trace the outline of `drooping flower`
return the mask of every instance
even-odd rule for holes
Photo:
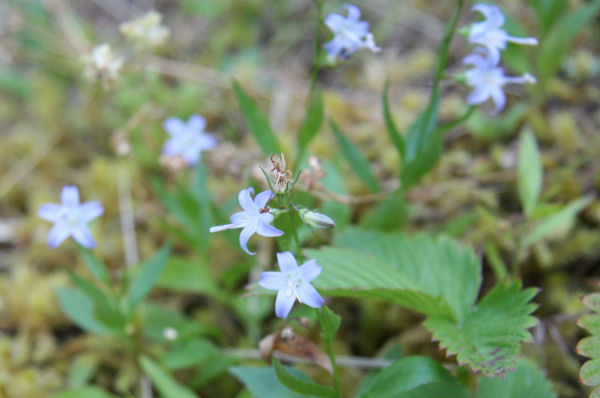
[[[163,125],[164,129],[170,134],[171,138],[163,145],[163,154],[170,156],[182,156],[189,165],[193,166],[197,163],[201,156],[201,151],[213,149],[217,144],[217,139],[212,135],[204,132],[206,121],[201,115],[192,115],[187,122],[181,120],[173,117],[166,119]]]
[[[269,200],[273,197],[273,193],[269,190],[264,191],[256,195],[253,200],[251,196],[254,192],[253,187],[239,191],[238,200],[243,210],[233,214],[230,218],[230,224],[215,226],[210,228],[210,233],[231,229],[242,228],[239,238],[239,242],[242,249],[250,255],[254,255],[254,252],[250,252],[247,246],[248,241],[252,235],[256,233],[266,237],[275,237],[283,235],[285,233],[269,224],[274,220],[274,215],[269,211],[268,204]]]
[[[38,211],[38,215],[42,218],[55,224],[48,234],[47,244],[54,249],[70,236],[84,247],[91,249],[95,247],[95,242],[89,229],[87,223],[101,215],[104,210],[101,204],[96,201],[92,201],[80,204],[79,192],[76,186],[66,186],[62,188],[61,200],[61,204],[47,203],[42,205]]]
[[[538,41],[535,37],[520,38],[509,35],[505,30],[501,29],[505,22],[505,18],[499,7],[493,5],[477,4],[472,7],[472,10],[481,13],[485,19],[472,25],[469,32],[469,42],[485,46],[489,51],[491,60],[497,65],[500,59],[500,51],[505,50],[508,42],[512,42],[517,44],[530,45],[537,45]]]
[[[120,29],[121,33],[139,49],[151,49],[162,46],[171,35],[170,29],[162,24],[162,15],[155,11],[150,11],[144,15],[127,22],[121,24]]]
[[[365,21],[360,21],[361,11],[357,6],[348,4],[343,7],[349,12],[347,17],[334,13],[329,14],[325,20],[325,23],[334,35],[333,39],[323,46],[328,54],[330,62],[334,63],[339,59],[347,59],[360,49],[364,48],[376,53],[381,50],[375,43],[372,35],[369,31],[369,23]]]
[[[472,105],[480,104],[491,98],[496,105],[494,113],[500,112],[506,103],[506,97],[502,88],[505,84],[512,83],[518,84],[535,83],[535,77],[526,72],[523,76],[506,76],[502,67],[496,65],[491,58],[488,51],[478,46],[473,53],[466,56],[463,60],[463,64],[474,66],[465,73],[465,77],[468,85],[475,88],[467,98],[467,102]]]
[[[258,284],[267,289],[274,290],[278,290],[275,305],[275,312],[277,317],[286,318],[290,312],[296,300],[309,306],[317,309],[323,305],[325,300],[312,285],[310,282],[314,279],[321,273],[322,269],[314,259],[308,261],[299,267],[296,260],[291,252],[287,251],[282,253],[277,253],[278,264],[281,272],[271,271],[262,273]]]

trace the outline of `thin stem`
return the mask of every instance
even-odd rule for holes
[[[317,25],[315,34],[314,47],[314,58],[311,73],[311,80],[309,94],[307,104],[311,101],[318,79],[318,74],[320,70],[321,65],[320,64],[321,46],[322,24],[322,6],[323,4],[321,0],[315,0],[317,5]]]
[[[341,386],[338,369],[336,362],[336,358],[333,349],[332,343],[332,339],[325,338],[326,343],[328,355],[330,359],[333,371],[335,386],[336,391],[339,398],[343,397],[342,393]],[[320,314],[320,318],[324,317],[323,316],[323,307],[319,308]]]
[[[296,252],[299,260],[301,264],[304,263],[303,256],[301,248],[301,244],[297,230],[294,214],[293,212],[289,212],[288,215],[290,219],[292,231],[292,235],[295,241]],[[288,201],[288,209],[290,205]]]
[[[464,4],[464,0],[458,0],[457,7],[453,16],[450,22],[446,27],[444,35],[441,46],[441,52],[434,79],[434,86],[436,90],[444,74],[445,69],[448,61],[448,56],[450,44],[455,32],[457,24],[463,9]]]

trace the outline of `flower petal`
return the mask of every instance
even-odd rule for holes
[[[238,200],[242,208],[246,211],[253,213],[258,213],[258,209],[256,205],[252,199],[251,194],[253,194],[254,190],[251,186],[249,188],[241,190],[238,195]]]
[[[194,114],[189,119],[187,125],[190,130],[194,132],[203,132],[205,128],[206,124],[206,122],[205,118],[200,115]]]
[[[214,135],[210,134],[201,134],[201,136],[197,138],[197,143],[200,149],[203,150],[209,150],[214,148],[217,146],[218,142],[217,138]]]
[[[313,259],[306,262],[301,266],[299,267],[299,271],[304,281],[309,282],[316,278],[320,274],[322,270],[321,266],[319,266],[315,259]]]
[[[259,219],[257,223],[257,233],[260,235],[267,237],[275,237],[280,236],[284,234],[284,232],[263,221]]]
[[[62,205],[67,206],[77,206],[79,203],[79,195],[78,188],[74,186],[64,186],[62,190],[61,197],[61,201]]]
[[[272,290],[278,290],[286,288],[286,278],[282,272],[268,271],[262,273],[258,284],[264,288]]]
[[[186,161],[189,166],[195,166],[199,160],[201,156],[201,149],[194,145],[193,146],[189,146],[185,148],[182,152],[182,156]]]
[[[72,235],[75,240],[83,246],[88,249],[93,249],[95,246],[95,242],[91,233],[87,225],[82,223],[72,230]]]
[[[48,235],[47,241],[48,247],[55,248],[71,235],[71,231],[68,225],[63,222],[59,222],[52,227]]]
[[[506,98],[504,93],[501,88],[498,87],[493,90],[491,90],[491,96],[495,104],[494,114],[496,114],[500,112],[504,107],[506,102]]]
[[[268,190],[264,190],[266,191],[261,192],[254,197],[254,202],[257,207],[257,208],[261,209],[265,208],[265,207],[269,201],[274,195],[273,195],[272,191]]]
[[[359,21],[360,19],[361,13],[360,9],[356,5],[348,4],[343,7],[348,11],[348,19],[354,21]]]
[[[242,230],[239,237],[239,242],[242,249],[247,253],[251,255],[253,255],[256,253],[249,251],[249,250],[247,246],[248,241],[252,235],[256,232],[256,226],[255,222],[250,224],[246,225]]]
[[[289,296],[286,293],[286,288],[278,291],[276,298],[275,305],[275,312],[276,316],[285,319],[289,314],[293,306],[295,301],[295,297],[293,295]]]
[[[163,127],[167,132],[169,134],[173,136],[175,136],[179,135],[187,130],[186,126],[183,121],[179,119],[174,117],[171,117],[166,119],[163,123]]]
[[[326,17],[325,22],[325,23],[334,34],[338,32],[340,30],[346,19],[346,18],[341,15],[335,13],[331,13]]]
[[[466,101],[470,104],[473,105],[479,104],[485,102],[490,96],[490,92],[486,89],[481,87],[477,87],[469,94]]]
[[[209,232],[213,233],[236,228],[237,228],[241,227],[233,224],[224,224],[226,225],[214,226],[209,229]]]
[[[173,156],[178,155],[182,153],[184,149],[183,139],[179,136],[180,137],[173,137],[166,141],[162,148],[162,152],[164,155]]]
[[[282,253],[277,253],[277,258],[279,266],[282,272],[286,274],[293,271],[297,270],[298,266],[296,260],[290,251],[287,251]]]
[[[479,3],[481,4],[475,4],[472,8],[473,11],[479,12],[485,17],[485,21],[482,22],[491,27],[498,28],[502,26],[505,22],[505,18],[502,12],[498,6],[492,6]]]
[[[62,206],[57,204],[51,203],[46,203],[41,206],[38,210],[38,216],[48,221],[56,223],[61,217]]]
[[[87,222],[92,220],[98,217],[103,214],[104,210],[102,205],[97,201],[92,201],[82,204],[80,207],[81,221]]]
[[[322,306],[325,301],[324,299],[311,284],[307,282],[304,282],[297,287],[297,295],[300,302],[314,308],[318,308]]]

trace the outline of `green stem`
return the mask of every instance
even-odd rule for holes
[[[322,46],[321,42],[322,28],[322,6],[323,4],[321,0],[315,0],[317,5],[317,26],[315,35],[314,48],[314,59],[311,72],[311,79],[309,95],[307,103],[309,103],[313,96],[318,79],[318,75],[321,66],[320,63],[321,48]]]
[[[448,60],[448,56],[450,44],[455,32],[457,24],[463,9],[464,4],[464,0],[457,0],[457,7],[453,16],[450,22],[446,27],[440,50],[440,56],[435,75],[434,80],[434,89],[437,90],[439,83],[444,75],[444,71],[446,67]]]
[[[332,339],[325,339],[326,342],[328,355],[330,359],[333,371],[335,387],[338,398],[343,398],[340,381],[338,369],[332,344]],[[323,316],[323,307],[319,309],[320,313],[320,318],[324,317]]]
[[[471,117],[474,112],[476,108],[476,106],[470,106],[468,110],[461,116],[458,118],[439,127],[439,128],[442,132],[443,133],[456,127],[466,121]]]
[[[292,235],[295,241],[296,254],[297,254],[300,263],[303,264],[304,262],[301,248],[301,244],[298,233],[295,221],[294,213],[293,212],[289,212],[288,214],[290,219],[292,231]],[[290,205],[288,201],[288,209]]]

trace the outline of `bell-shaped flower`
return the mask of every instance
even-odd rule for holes
[[[505,50],[508,42],[512,42],[517,44],[530,45],[537,45],[538,41],[535,37],[522,38],[509,35],[505,30],[501,29],[505,22],[505,18],[499,7],[493,5],[477,4],[472,7],[472,10],[481,13],[485,19],[472,25],[469,32],[469,42],[485,46],[489,51],[491,60],[498,65],[500,58],[500,51]]]
[[[296,260],[291,252],[287,251],[282,253],[277,253],[278,264],[281,272],[268,271],[262,273],[258,284],[267,289],[274,290],[278,290],[275,303],[275,312],[277,317],[286,318],[290,312],[296,300],[316,309],[320,307],[326,302],[310,282],[314,279],[321,273],[322,269],[314,259],[308,261],[299,267]]]
[[[491,58],[485,48],[477,48],[475,52],[464,58],[463,63],[473,67],[465,72],[466,83],[474,88],[467,98],[467,102],[472,105],[480,104],[491,98],[495,104],[494,114],[499,112],[505,107],[506,98],[502,88],[506,84],[513,83],[517,84],[536,83],[535,77],[527,73],[522,76],[506,76],[503,68],[498,66]]]
[[[87,223],[101,215],[104,210],[101,204],[97,201],[93,201],[80,204],[79,193],[77,187],[73,186],[66,186],[62,188],[61,200],[61,204],[48,203],[41,206],[38,211],[38,215],[42,218],[55,224],[49,232],[47,243],[51,248],[55,248],[70,236],[83,246],[89,249],[95,248],[95,242],[89,229]]]
[[[369,31],[369,23],[365,21],[360,20],[361,13],[359,8],[354,5],[345,5],[345,9],[349,12],[347,17],[334,13],[329,14],[325,20],[325,23],[334,35],[333,39],[324,45],[326,51],[330,62],[334,63],[339,59],[347,59],[360,49],[364,48],[376,53],[381,50],[375,43],[372,35]]]
[[[274,215],[269,210],[268,203],[274,194],[269,190],[264,191],[256,195],[254,199],[250,195],[254,193],[253,187],[242,189],[238,196],[239,203],[243,210],[233,214],[230,218],[230,224],[215,226],[210,228],[210,233],[231,229],[242,228],[239,238],[239,242],[242,249],[250,255],[256,254],[250,251],[247,246],[249,238],[255,233],[267,237],[275,237],[283,235],[284,232],[270,225],[274,219]]]
[[[172,117],[165,120],[163,127],[171,137],[164,145],[162,153],[168,156],[182,156],[190,166],[194,166],[200,160],[202,151],[213,149],[217,144],[217,139],[212,135],[204,132],[206,121],[201,115],[192,115],[187,122],[185,122],[177,118]]]

